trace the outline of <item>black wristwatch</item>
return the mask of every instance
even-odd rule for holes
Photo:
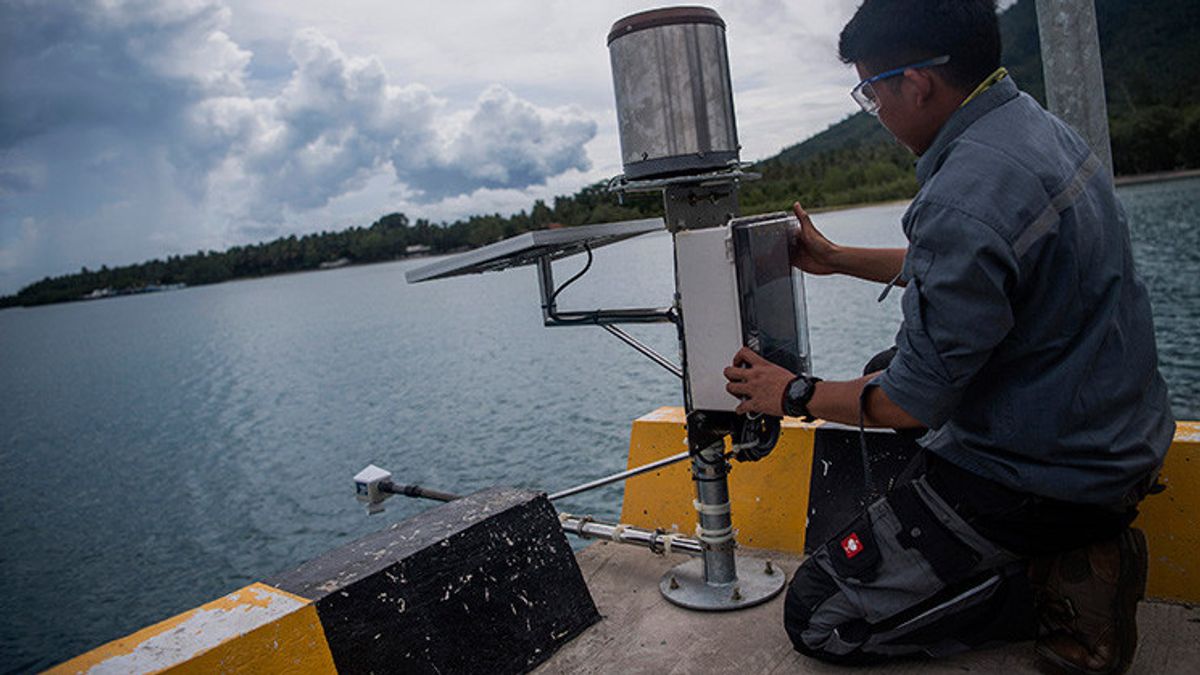
[[[801,375],[792,380],[785,389],[783,399],[783,408],[785,415],[809,420],[814,419],[808,409],[808,405],[812,398],[815,391],[815,384],[822,379],[805,375]]]

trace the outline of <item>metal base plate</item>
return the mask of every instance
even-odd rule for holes
[[[703,558],[694,558],[673,568],[664,574],[660,582],[660,591],[667,600],[676,605],[689,609],[705,611],[728,611],[751,607],[770,600],[783,589],[787,578],[784,572],[767,561],[738,556],[736,560],[738,580],[728,584],[709,584],[704,581]]]

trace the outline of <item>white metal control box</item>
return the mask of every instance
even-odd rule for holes
[[[732,219],[727,226],[676,232],[675,237],[677,284],[683,327],[686,385],[693,410],[733,411],[740,401],[727,392],[723,371],[743,345],[796,374],[811,373],[806,307],[802,273],[791,266],[788,243],[798,223],[790,214],[778,213]]]
[[[726,392],[723,369],[731,364],[733,356],[743,344],[736,272],[730,230],[726,226],[696,230],[684,230],[675,234],[675,253],[680,310],[683,318],[687,385],[693,410],[733,411],[739,403],[738,398]]]

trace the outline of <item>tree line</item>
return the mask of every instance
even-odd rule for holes
[[[420,218],[412,220],[404,213],[389,213],[367,226],[358,226],[339,231],[287,236],[264,243],[233,247],[223,251],[202,251],[118,267],[84,268],[75,273],[42,279],[0,299],[0,307],[29,306],[83,299],[103,288],[117,294],[176,284],[193,286],[307,270],[342,262],[356,264],[395,260],[413,255],[444,254],[474,248],[532,230],[662,216],[662,201],[657,195],[619,195],[609,192],[605,183],[596,183],[570,196],[557,196],[549,203],[538,199],[531,208],[509,216],[498,214],[478,215],[448,223],[436,223]],[[763,174],[762,180],[744,184],[740,199],[744,214],[786,209],[798,198],[813,208],[908,197],[915,192],[910,160],[899,146],[860,146],[820,153],[799,164],[771,159],[752,169]]]

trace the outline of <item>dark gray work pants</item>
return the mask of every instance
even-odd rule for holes
[[[797,650],[822,660],[845,663],[868,663],[902,655],[942,656],[986,645],[1034,638],[1037,626],[1027,574],[1029,557],[1063,552],[1118,534],[1137,515],[1134,508],[1116,510],[1058,501],[1009,490],[923,452],[898,487],[872,504],[829,541],[815,550],[796,572],[785,599],[785,627]]]

